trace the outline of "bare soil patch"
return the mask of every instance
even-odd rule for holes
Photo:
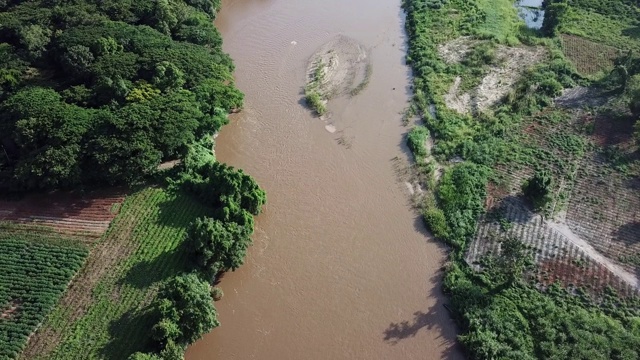
[[[457,76],[445,97],[445,104],[451,109],[463,114],[481,112],[502,101],[519,79],[524,71],[542,60],[547,55],[543,47],[511,47],[500,45],[496,49],[496,65],[491,65],[478,86],[467,92],[461,92],[460,87],[462,79]],[[438,50],[441,57],[448,63],[456,63],[462,61],[478,42],[466,37],[462,37],[440,46]]]
[[[498,61],[501,65],[491,67],[488,74],[484,77],[481,84],[476,90],[475,99],[476,103],[475,107],[479,112],[486,109],[502,100],[520,78],[523,72],[543,59],[546,55],[544,48],[540,47],[535,48],[531,47],[514,47],[498,46],[497,51]]]
[[[351,38],[343,35],[338,35],[320,47],[310,58],[308,63],[307,72],[308,82],[314,81],[316,70],[319,68],[322,72],[322,82],[317,86],[323,100],[327,101],[340,96],[350,94],[356,94],[364,88],[371,74],[371,64],[369,59],[368,52],[362,44]]]
[[[614,97],[614,96],[596,88],[582,87],[575,87],[573,88],[563,90],[562,95],[555,99],[554,100],[556,105],[564,108],[575,109],[581,109],[589,107],[596,107],[604,105]]]
[[[450,64],[458,63],[462,61],[465,57],[473,48],[480,41],[475,40],[471,37],[467,36],[463,36],[438,46],[438,53],[442,59],[446,62]]]
[[[0,221],[4,221],[53,229],[58,232],[73,235],[81,235],[90,241],[94,241],[106,232],[112,220],[117,214],[125,196],[125,191],[121,189],[93,191],[89,193],[67,192],[55,192],[44,194],[32,194],[18,201],[0,200]]]
[[[19,299],[14,299],[16,300],[12,300],[7,304],[4,307],[0,308],[0,320],[9,320],[15,317],[19,312],[20,307],[22,303]]]
[[[454,82],[451,86],[448,92],[444,96],[445,103],[447,107],[456,111],[461,114],[465,114],[470,112],[472,108],[472,98],[470,93],[461,93],[459,89],[461,84],[462,78],[458,76],[454,80]]]

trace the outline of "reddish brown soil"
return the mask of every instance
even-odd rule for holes
[[[6,320],[10,319],[14,317],[18,314],[20,307],[20,305],[23,303],[19,300],[12,300],[14,301],[10,301],[7,305],[0,309],[0,319],[6,319]]]
[[[5,221],[22,224],[42,226],[51,228],[61,233],[79,235],[90,238],[99,238],[108,228],[110,223],[117,214],[126,194],[123,189],[110,189],[86,193],[68,192],[54,192],[43,194],[33,194],[17,201],[0,200],[0,221]]]
[[[603,147],[614,145],[621,145],[625,147],[633,140],[634,126],[636,119],[631,116],[620,118],[612,119],[604,115],[593,118],[584,120],[586,121],[590,120],[594,122],[594,132],[592,136],[593,139],[596,144]]]
[[[610,287],[616,290],[620,296],[626,296],[637,295],[637,290],[633,288],[615,276],[604,266],[588,260],[583,263],[576,262],[568,257],[563,257],[556,259],[551,259],[541,262],[538,266],[535,276],[538,283],[544,286],[548,286],[556,282],[558,282],[567,288],[581,288],[596,294],[601,293],[605,288]]]

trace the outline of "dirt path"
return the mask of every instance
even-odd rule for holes
[[[588,243],[575,234],[573,232],[566,224],[558,223],[550,221],[544,221],[548,226],[563,235],[568,240],[589,255],[593,260],[607,268],[610,271],[624,281],[637,289],[640,289],[640,281],[636,276],[623,269],[601,254]]]

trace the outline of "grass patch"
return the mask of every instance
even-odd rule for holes
[[[613,18],[601,14],[577,7],[571,6],[564,22],[561,27],[561,32],[580,36],[602,44],[611,46],[620,49],[631,49],[636,51],[640,51],[640,29],[637,23],[631,19],[627,18]]]
[[[53,344],[53,351],[44,353],[35,350],[34,358],[49,359],[69,359],[81,354],[86,358],[125,359],[134,352],[144,350],[149,340],[149,330],[154,324],[144,311],[145,307],[154,296],[159,283],[177,274],[190,269],[187,251],[182,245],[187,227],[195,218],[208,214],[209,210],[188,195],[171,193],[161,188],[146,188],[126,198],[121,211],[102,240],[92,251],[89,261],[76,281],[80,291],[91,291],[90,295],[68,293],[71,300],[78,295],[78,301],[70,301],[59,307],[48,318],[43,327],[44,332],[58,333],[59,343]],[[101,269],[105,257],[115,257],[108,270]],[[78,307],[84,309],[83,313],[73,316]],[[89,279],[100,276],[93,285]],[[87,284],[92,288],[83,290]]]
[[[418,163],[422,163],[428,155],[428,152],[426,146],[426,142],[429,136],[429,131],[426,127],[422,126],[415,126],[409,133],[407,137],[407,143],[409,147],[412,151]]]
[[[71,279],[81,267],[87,256],[88,250],[70,239],[63,238],[53,233],[33,232],[24,229],[14,228],[9,225],[3,225],[0,233],[0,359],[15,359],[23,349],[29,336],[40,324],[58,301]]]
[[[484,14],[484,21],[479,22],[477,29],[477,36],[493,38],[504,43],[515,44],[519,43],[517,36],[522,22],[517,15],[517,11],[512,0],[477,0],[478,7]]]
[[[314,64],[314,70],[308,83],[305,87],[305,99],[309,107],[311,108],[320,116],[324,115],[327,110],[325,103],[326,103],[326,95],[322,93],[321,87],[325,80],[325,73],[326,65],[319,59]]]
[[[350,91],[350,95],[352,96],[356,96],[362,92],[368,85],[370,81],[370,79],[372,75],[372,66],[370,63],[366,65],[364,78],[355,88]]]

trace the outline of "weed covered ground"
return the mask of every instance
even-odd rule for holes
[[[635,119],[630,117],[624,94],[612,84],[621,76],[608,76],[622,51],[639,46],[633,30],[637,20],[595,0],[576,3],[555,5],[545,10],[556,22],[547,20],[540,31],[529,29],[506,9],[513,9],[512,1],[405,1],[410,42],[408,61],[414,69],[415,94],[411,111],[422,115],[422,122],[409,132],[408,141],[418,163],[416,168],[427,192],[416,200],[430,231],[452,248],[443,287],[450,297],[450,311],[463,330],[459,338],[473,359],[569,358],[574,359],[630,359],[640,357],[640,309],[637,259],[639,231],[637,215],[640,211],[636,187],[638,176],[637,145],[631,136]],[[498,99],[483,106],[474,106],[473,98],[485,97],[483,84],[490,74],[497,74],[495,83],[507,88]],[[536,49],[544,55],[517,68],[508,65],[516,56],[503,56],[519,49]],[[594,18],[603,22],[599,29],[586,34],[579,29],[593,27]],[[612,1],[625,9],[637,10],[635,3]]]

